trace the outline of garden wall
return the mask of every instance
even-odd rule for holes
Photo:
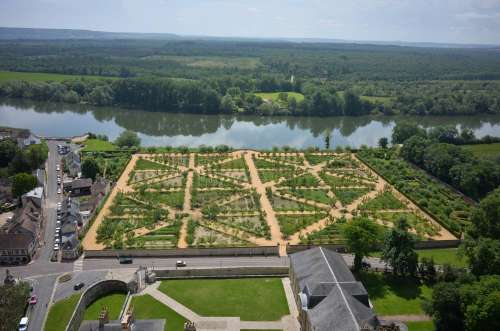
[[[456,248],[461,244],[462,240],[429,240],[427,241],[419,241],[415,242],[415,249],[422,249],[445,248]],[[344,245],[331,245],[325,244],[327,245],[287,245],[287,254],[291,254],[302,251],[312,248],[321,246],[322,247],[336,251],[340,253],[347,252],[347,247]]]
[[[128,285],[124,282],[119,280],[105,280],[97,283],[85,290],[80,298],[71,318],[70,321],[66,327],[65,331],[76,331],[79,329],[84,317],[85,309],[93,302],[99,298],[109,293],[114,292],[118,292],[129,293]]]
[[[194,278],[234,278],[257,277],[288,277],[289,270],[288,266],[284,267],[248,267],[226,268],[195,269],[159,270],[155,269],[154,271],[157,279],[171,279]]]
[[[260,246],[258,247],[243,247],[211,248],[196,248],[174,249],[152,249],[148,250],[144,249],[116,250],[85,250],[85,258],[105,258],[122,256],[141,257],[192,257],[215,256],[279,256],[279,250],[278,246]]]

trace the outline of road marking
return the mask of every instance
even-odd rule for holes
[[[73,267],[73,271],[75,272],[79,272],[83,271],[83,264],[84,262],[82,258],[80,258],[74,262]]]

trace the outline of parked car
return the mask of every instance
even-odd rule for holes
[[[178,260],[177,262],[176,260],[176,267],[185,267],[187,265],[186,262],[182,260]]]
[[[57,194],[61,194],[61,188],[58,188],[57,190]]]
[[[76,283],[73,287],[73,288],[75,291],[79,290],[84,287],[85,284],[82,282],[78,282],[80,283]]]
[[[35,305],[37,302],[37,296],[35,295],[33,295],[29,298],[28,303],[31,305]]]
[[[129,264],[133,263],[133,261],[132,257],[128,256],[122,256],[120,257],[119,258],[119,263],[122,264]]]
[[[53,248],[55,250],[53,251],[58,251],[59,249],[59,245],[57,244],[55,244]]]
[[[60,171],[60,166],[58,165],[60,164],[56,165],[56,171]]]
[[[361,267],[362,269],[367,270],[371,268],[371,264],[367,262],[363,261],[362,260]]]
[[[18,331],[27,331],[28,329],[28,324],[29,322],[28,317],[22,317],[20,321]]]

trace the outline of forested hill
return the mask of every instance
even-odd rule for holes
[[[16,28],[0,27],[0,40],[46,40],[69,39],[151,39],[175,39],[179,38],[178,35],[165,33],[136,33],[108,32],[88,30],[68,29],[48,29],[26,28]]]
[[[318,116],[382,114],[455,115],[500,114],[500,51],[493,48],[472,49],[407,47],[397,46],[320,43],[298,43],[278,41],[143,39],[94,39],[0,40],[0,96],[59,102],[88,103],[99,105],[117,105],[166,112],[217,113]]]

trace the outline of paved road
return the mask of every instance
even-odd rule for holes
[[[87,272],[81,272],[75,273],[70,281],[62,283],[59,283],[54,293],[53,302],[56,302],[60,300],[68,297],[72,295],[77,292],[72,287],[77,283],[82,282],[86,285],[78,292],[83,292],[88,286],[97,282],[104,279],[108,271],[89,271]]]
[[[38,295],[38,303],[31,307],[29,313],[29,326],[28,331],[38,331],[42,330],[43,321],[47,312],[48,305],[50,300],[57,276],[55,274],[50,276],[45,276],[33,278],[29,280],[34,288],[32,293]]]

